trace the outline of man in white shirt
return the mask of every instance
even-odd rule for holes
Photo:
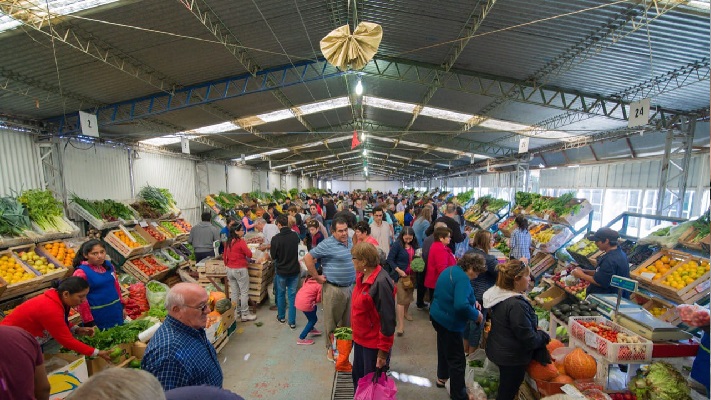
[[[385,211],[379,207],[373,208],[373,221],[370,225],[371,231],[371,236],[378,241],[378,247],[384,251],[386,255],[389,253],[391,240],[393,236],[393,229],[392,225],[385,221],[384,218]]]
[[[269,256],[269,250],[271,247],[271,241],[274,236],[279,232],[279,228],[273,223],[268,224],[264,218],[259,218],[255,220],[255,230],[262,233],[264,237],[264,243],[259,246],[259,250],[263,251]],[[276,298],[273,280],[269,285],[268,289],[270,305],[270,310],[276,310]]]
[[[396,207],[396,212],[404,212],[406,207],[407,207],[407,198],[403,197]]]

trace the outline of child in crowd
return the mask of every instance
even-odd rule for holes
[[[313,345],[315,340],[307,338],[307,335],[314,336],[319,336],[323,333],[314,328],[318,320],[316,304],[321,302],[322,290],[322,286],[314,279],[309,275],[305,280],[301,288],[298,292],[295,299],[295,307],[299,310],[303,311],[308,321],[297,341],[298,345]]]

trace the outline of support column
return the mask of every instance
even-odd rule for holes
[[[259,174],[259,170],[258,169],[254,169],[253,171],[252,169],[252,191],[261,191],[261,186]]]
[[[58,143],[51,142],[49,143],[40,143],[38,148],[39,154],[42,189],[49,190],[53,193],[54,197],[63,203],[66,208],[67,202],[64,183],[61,153],[59,150]]]
[[[693,138],[695,127],[695,117],[681,117],[679,130],[672,128],[667,132],[664,154],[661,165],[660,181],[655,214],[681,217],[686,194],[686,190],[692,150],[693,146]]]
[[[287,190],[287,175],[286,173],[282,173],[280,176],[280,190],[285,191]]]
[[[519,160],[516,165],[516,172],[515,191],[527,191],[529,185],[530,177],[530,173],[529,162],[525,161]]]
[[[208,167],[207,163],[196,163],[196,188],[198,199],[200,202],[210,193],[210,189]]]

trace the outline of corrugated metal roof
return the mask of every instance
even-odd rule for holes
[[[651,78],[661,79],[662,95],[653,91],[652,105],[685,111],[709,107],[708,53],[710,32],[708,15],[681,5],[657,18],[655,7],[648,8],[650,53],[645,25],[631,33],[632,22],[644,22],[644,3],[603,0],[498,0],[455,62],[454,69],[464,74],[492,75],[506,81],[534,78],[555,88],[609,97],[634,92],[635,86],[648,84]],[[121,1],[109,6],[80,14],[93,20],[66,18],[76,31],[151,74],[153,84],[161,80],[183,86],[245,74],[245,68],[181,2]],[[26,26],[17,31],[0,33],[0,109],[6,115],[41,119],[150,95],[161,90],[56,40],[54,52],[49,37]],[[233,2],[225,0],[207,0],[197,2],[204,10],[206,6],[245,48],[250,60],[262,68],[286,66],[320,56],[319,40],[334,28],[354,21],[347,2],[314,0]],[[470,16],[486,4],[486,0],[435,2],[421,0],[357,1],[357,20],[380,23],[385,33],[377,55],[395,57],[409,64],[436,68],[444,63],[471,22]],[[138,140],[171,133],[171,126],[184,130],[221,123],[235,117],[246,117],[284,109],[285,102],[296,106],[348,95],[359,77],[353,74],[284,87],[282,102],[270,91],[215,102],[207,106],[191,107],[120,125],[102,126],[105,137]],[[428,106],[477,116],[485,109],[488,117],[529,126],[563,114],[563,110],[449,89],[434,90]],[[518,136],[477,126],[462,134],[463,123],[419,115],[404,138],[412,141],[432,139],[432,133],[442,133],[442,139],[461,133],[460,138],[517,149]],[[418,83],[378,77],[371,74],[362,77],[365,95],[415,104],[427,98],[428,83],[434,76],[430,68]],[[303,116],[315,130],[329,132],[349,132],[354,119],[350,106]],[[365,105],[363,119],[386,127],[388,135],[408,127],[413,115]],[[555,127],[580,136],[626,126],[625,121],[598,116]],[[238,152],[275,147],[253,135],[242,131],[208,137],[219,146],[238,145]],[[291,141],[282,132],[303,132],[307,129],[294,118],[255,126],[261,133]],[[548,63],[569,57],[594,34],[601,38],[582,59],[572,62],[572,66],[556,72]],[[696,76],[664,86],[672,73],[698,62],[701,80]],[[214,151],[215,147],[197,143],[191,147],[195,153],[228,158],[240,155]],[[633,137],[630,142],[641,151],[660,149],[662,144]],[[616,157],[624,151],[618,144],[593,146],[594,150]],[[616,39],[605,38],[606,26],[625,26],[616,31]],[[349,150],[349,140],[329,146],[333,152]],[[531,148],[552,144],[548,138],[532,138]],[[307,150],[298,155],[287,153],[281,158],[309,158]],[[431,157],[454,158],[453,154],[435,153]],[[567,152],[587,157],[586,149]],[[305,143],[321,136],[303,135]],[[551,153],[551,162],[566,159]],[[308,151],[328,151],[323,145]],[[394,143],[378,143],[383,150]],[[708,147],[708,136],[698,142]],[[455,165],[465,164],[468,160],[454,160]],[[421,150],[407,148],[413,155]],[[65,98],[59,97],[60,86]]]

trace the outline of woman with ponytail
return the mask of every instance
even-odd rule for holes
[[[53,282],[53,288],[46,291],[41,295],[31,298],[17,307],[14,311],[1,321],[0,325],[19,327],[36,337],[39,343],[44,344],[52,337],[65,348],[87,356],[99,356],[110,362],[109,352],[105,350],[101,351],[85,344],[74,338],[73,334],[81,336],[94,336],[94,328],[77,326],[68,322],[69,309],[75,307],[84,302],[89,292],[89,285],[86,280],[76,277],[70,277],[60,281]]]
[[[73,276],[82,278],[88,282],[90,289],[85,301],[77,307],[85,326],[96,326],[102,330],[123,324],[124,314],[120,286],[116,277],[115,269],[111,262],[106,260],[106,252],[104,244],[95,238],[84,243],[75,257],[73,264],[75,271]]]

